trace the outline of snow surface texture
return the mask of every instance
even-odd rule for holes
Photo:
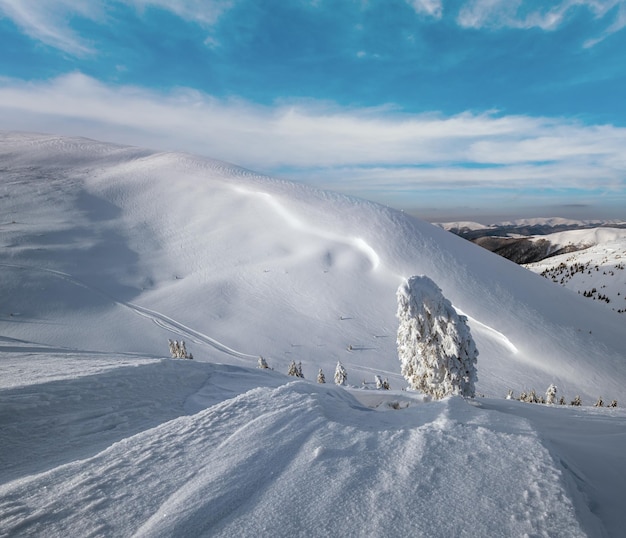
[[[475,397],[476,369],[476,359],[478,354],[467,323],[467,318],[459,315],[434,282],[426,276],[412,276],[398,288],[397,294],[398,306],[397,316],[399,321],[397,340],[401,371],[411,388],[440,399],[445,396],[458,395],[469,397]]]
[[[44,135],[0,134],[0,209],[2,213],[0,261],[0,536],[401,536],[620,536],[626,520],[622,505],[626,490],[626,413],[621,409],[587,407],[600,396],[626,402],[623,317],[442,230],[380,205],[265,177],[223,163],[187,156]],[[468,402],[456,396],[432,403],[405,388],[395,347],[396,288],[407,276],[420,273],[430,276],[468,321],[479,351],[477,391],[493,397]],[[569,400],[580,393],[584,407],[532,405],[503,399],[508,389],[544,391],[553,382]],[[348,388],[311,382],[320,368],[331,373],[340,359],[348,374]],[[195,360],[168,359],[168,339],[185,341]],[[364,379],[372,386],[376,375],[389,378],[392,391],[358,389]],[[293,360],[302,362],[305,381],[284,375]],[[261,355],[274,370],[256,368]]]

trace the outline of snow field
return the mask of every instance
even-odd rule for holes
[[[435,227],[380,205],[261,176],[231,165],[180,154],[159,153],[84,140],[0,132],[0,297],[0,535],[277,536],[548,536],[619,536],[626,524],[623,508],[626,416],[622,409],[590,408],[599,395],[626,403],[623,317]],[[396,291],[403,278],[426,274],[466,317],[479,351],[477,393],[487,395],[470,404],[456,397],[433,403],[405,389],[396,348]],[[550,407],[502,400],[508,389],[543,392],[553,382],[569,401],[579,393],[586,408]],[[338,359],[347,368],[349,389],[311,383],[321,366],[330,382]],[[184,339],[195,361],[163,359],[169,339]],[[392,392],[361,389],[377,375],[389,378]],[[302,362],[307,382],[283,376],[290,361]],[[255,368],[260,354],[274,371]]]
[[[72,460],[48,470],[25,474],[0,485],[1,535],[38,535],[243,536],[271,533],[277,536],[327,536],[338,532],[347,536],[395,536],[406,533],[422,536],[495,536],[499,535],[584,536],[563,482],[563,476],[527,420],[475,408],[457,397],[427,404],[409,397],[410,407],[382,413],[359,404],[358,395],[373,391],[347,391],[336,386],[289,380],[276,373],[235,367],[166,360],[153,363],[179,379],[205,379],[199,390],[225,399],[192,415],[173,417],[181,408],[182,388],[173,393],[169,386],[182,386],[163,376],[147,376],[148,388],[141,375],[128,376],[128,366],[100,373],[101,383],[83,385],[70,382],[65,387],[77,397],[63,399],[55,386],[37,385],[65,429],[44,445],[52,462],[55,450],[67,455],[55,442],[66,436],[69,448],[90,431],[93,418],[81,402],[85,393],[98,389],[92,402],[96,408],[102,399],[112,404],[122,396],[117,412],[129,423],[139,424],[138,411],[157,425],[142,424],[145,430],[123,438],[91,456],[75,447]],[[40,447],[42,439],[34,432],[46,423],[37,404],[18,418],[24,427],[23,446]],[[162,399],[161,408],[142,408],[134,394],[157,390]],[[22,396],[35,404],[36,394]],[[47,435],[59,426],[48,423]],[[134,367],[138,374],[146,367]],[[230,393],[237,386],[241,394]],[[63,425],[67,417],[75,422]]]

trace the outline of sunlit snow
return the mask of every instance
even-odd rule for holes
[[[0,536],[564,536],[621,536],[626,520],[622,505],[626,490],[626,378],[624,317],[444,231],[385,206],[266,177],[217,161],[76,139],[0,132],[0,372]],[[396,291],[403,278],[427,274],[468,322],[478,350],[476,399],[448,398],[436,402],[406,388],[396,350]],[[580,394],[584,407],[532,404],[504,399],[508,390],[544,392],[553,382],[568,402]],[[195,360],[168,359],[168,339],[184,339]],[[331,379],[338,360],[348,371],[348,387],[335,386]],[[285,376],[290,361],[302,362],[305,380]],[[618,408],[591,408],[599,396],[620,402]],[[391,391],[375,390],[376,375],[390,379]],[[326,373],[326,385],[314,382],[320,367]],[[256,368],[261,355],[272,369]]]

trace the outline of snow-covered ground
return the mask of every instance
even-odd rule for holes
[[[620,536],[626,520],[620,503],[626,493],[626,414],[622,409],[588,407],[599,397],[626,402],[626,337],[621,316],[438,228],[380,205],[273,179],[217,161],[53,136],[1,133],[0,138],[0,297],[0,535],[90,536],[401,536]],[[477,399],[468,401],[455,397],[432,403],[405,388],[396,351],[396,290],[404,278],[422,273],[433,280],[460,313],[465,314],[479,350]],[[552,382],[568,400],[580,394],[585,407],[549,406],[504,400],[508,389],[543,392]],[[347,367],[349,389],[313,382],[320,367],[330,381],[338,359]],[[168,338],[185,339],[195,361],[166,359]],[[306,381],[283,376],[292,360],[302,361]],[[375,375],[389,378],[392,391],[372,390]],[[274,371],[255,368],[261,354]]]

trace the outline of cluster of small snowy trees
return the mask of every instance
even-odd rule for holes
[[[302,364],[300,361],[297,365],[293,359],[289,365],[287,375],[297,377],[304,379],[304,376],[302,370]]]
[[[347,384],[348,376],[347,371],[341,362],[342,361],[338,361],[336,367],[334,375],[334,383],[340,386],[346,386]],[[301,362],[296,363],[293,359],[288,366],[287,375],[304,379],[304,376]],[[389,390],[390,386],[387,378],[383,379],[379,375],[375,375],[375,380],[376,388],[382,390]],[[257,364],[259,369],[271,369],[264,357],[259,356]],[[316,382],[322,384],[326,383],[325,375],[322,369],[320,368],[317,375]]]
[[[398,355],[401,363],[401,371],[411,388],[420,391],[437,399],[450,395],[460,395],[466,397],[474,397],[477,378],[476,365],[478,353],[465,316],[459,315],[434,282],[426,276],[413,276],[407,280],[398,288],[397,293],[399,326],[397,336]]]
[[[523,402],[530,403],[553,404],[557,403],[556,397],[558,390],[557,385],[551,384],[546,391],[545,397],[537,395],[534,389],[527,392],[522,391],[516,399],[512,389],[509,390],[506,399],[515,399]],[[576,395],[574,399],[570,403],[571,406],[582,406],[582,401],[579,395]],[[601,396],[594,405],[596,407],[604,407],[604,403]],[[564,396],[561,396],[558,401],[558,405],[566,405],[566,401]],[[607,407],[617,407],[617,400],[612,400]]]
[[[186,347],[184,340],[180,341],[168,339],[170,354],[172,358],[189,359],[193,359],[193,355],[187,352]]]
[[[387,377],[383,380],[379,375],[375,375],[375,378],[376,388],[380,390],[390,390],[390,386]]]

